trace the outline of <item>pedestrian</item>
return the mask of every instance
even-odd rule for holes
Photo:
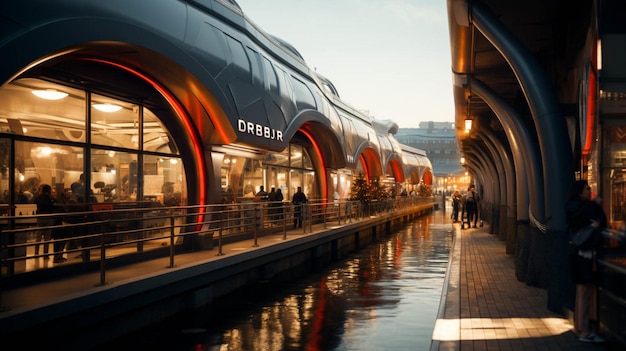
[[[262,184],[259,188],[259,191],[254,195],[260,200],[268,200],[268,193],[264,190],[264,186]]]
[[[43,241],[43,251],[45,259],[49,259],[48,252],[49,254],[49,244],[52,238],[52,229],[48,227],[56,224],[55,218],[50,216],[37,216],[37,226],[43,228],[36,231],[37,237],[36,235],[35,255],[39,255],[39,242]],[[47,184],[43,184],[39,193],[36,197],[34,201],[37,207],[37,215],[49,215],[55,212],[55,200],[52,194],[52,187]]]
[[[275,187],[272,187],[270,192],[268,195],[268,199],[270,203],[269,206],[270,206],[269,210],[270,220],[273,221],[277,220],[278,214],[278,207],[282,205],[277,201],[279,201],[278,196],[280,194],[276,191]],[[279,200],[282,201],[282,198]]]
[[[473,227],[477,229],[478,207],[478,203],[479,199],[478,195],[475,190],[475,186],[473,184],[469,186],[464,205],[467,218],[468,229],[472,227],[472,221],[473,223]]]
[[[276,198],[277,204],[276,202],[278,217],[277,219],[283,219],[283,206],[282,202],[284,198],[283,193],[282,195],[282,191],[279,187],[276,192]]]
[[[576,244],[570,242],[570,258],[572,273],[572,278],[576,286],[575,308],[574,315],[574,325],[575,333],[579,336],[579,340],[584,342],[603,343],[605,339],[592,330],[597,328],[597,324],[592,329],[592,321],[597,321],[597,287],[599,283],[599,275],[596,268],[596,257],[601,253],[603,241],[601,230],[607,227],[607,219],[603,209],[598,200],[591,200],[591,188],[586,180],[579,180],[574,182],[570,190],[570,196],[566,204],[566,215],[569,234],[576,233],[581,229],[590,225],[596,228],[587,239]]]
[[[452,200],[453,209],[452,218],[455,223],[459,222],[458,218],[460,209],[461,207],[461,202],[462,198],[459,190],[457,190],[453,193]]]
[[[297,187],[297,192],[293,195],[292,202],[294,205],[294,229],[298,227],[302,227],[303,218],[302,217],[302,205],[307,202],[306,195],[302,192],[301,187]]]

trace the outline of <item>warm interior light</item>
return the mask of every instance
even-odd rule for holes
[[[596,56],[597,64],[597,69],[598,71],[602,70],[602,44],[601,39],[598,39],[597,42],[596,52],[597,58]]]
[[[68,93],[52,89],[46,89],[44,90],[33,90],[32,93],[36,96],[43,99],[50,100],[58,100],[64,98],[68,96]]]
[[[465,120],[465,133],[469,133],[472,127],[472,120],[468,118],[468,119]]]
[[[121,106],[107,103],[103,103],[105,104],[93,104],[93,107],[100,111],[110,113],[119,111],[122,107]]]
[[[460,158],[460,162],[462,165],[465,164],[465,159],[466,158],[462,157]]]

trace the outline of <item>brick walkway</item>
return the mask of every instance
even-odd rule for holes
[[[461,230],[459,224],[454,224],[457,237],[453,251],[451,268],[449,273],[445,309],[440,312],[440,317],[435,328],[432,350],[494,351],[531,350],[568,350],[572,351],[593,350],[599,351],[612,349],[607,345],[602,345],[580,342],[572,330],[571,321],[547,309],[547,290],[529,286],[515,278],[515,270],[513,257],[505,253],[504,243],[484,228]]]

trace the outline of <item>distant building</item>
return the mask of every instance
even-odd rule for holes
[[[428,158],[431,162],[434,176],[437,178],[434,183],[440,190],[444,188],[451,190],[458,188],[462,190],[466,189],[469,179],[465,174],[465,169],[460,165],[461,154],[457,145],[456,135],[453,122],[439,122],[429,121],[420,123],[418,128],[400,128],[395,136],[398,141],[402,144],[426,151]]]

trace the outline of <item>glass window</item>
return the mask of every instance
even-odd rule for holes
[[[21,79],[3,87],[0,96],[0,110],[6,117],[0,124],[0,132],[5,133],[4,138],[0,138],[0,191],[4,192],[0,202],[27,202],[32,200],[42,184],[51,184],[59,202],[77,201],[83,202],[86,197],[93,193],[91,201],[112,202],[152,200],[163,202],[164,189],[170,184],[182,204],[186,203],[187,193],[182,161],[169,133],[156,115],[142,106],[94,93],[88,98],[87,92],[36,79]],[[91,133],[91,153],[86,155],[86,133]],[[10,177],[14,177],[15,190],[9,189]],[[87,115],[91,117],[91,123],[86,130]],[[85,107],[88,99],[92,103],[88,112]],[[13,152],[15,159],[14,165],[9,164]],[[13,138],[15,149],[10,150]],[[138,164],[140,159],[144,161],[140,168]],[[13,166],[13,172],[6,172]]]
[[[290,183],[289,192],[287,193],[288,197],[287,197],[290,201],[297,190],[297,187],[302,187],[303,193],[307,194],[304,188],[302,172],[301,170],[290,170]]]
[[[6,116],[6,121],[0,121],[1,131],[15,134],[69,141],[85,142],[85,95],[83,91],[36,79],[29,79],[20,80],[4,86],[0,95],[0,115]]]
[[[143,172],[144,176],[143,181],[143,199],[146,201],[158,202],[166,206],[181,206],[187,204],[187,192],[184,171],[181,158],[175,157],[165,157],[145,155],[144,160]]]
[[[11,153],[12,153],[10,139],[6,138],[0,138],[0,191],[2,195],[0,198],[0,203],[5,204],[10,203],[10,196],[8,171],[10,167],[9,161]],[[8,207],[5,206],[1,208],[0,214],[7,214]]]
[[[149,109],[144,108],[143,125],[143,149],[146,151],[153,151],[171,154],[179,154],[175,144],[171,141],[173,140],[167,130],[163,125],[159,118],[152,113]]]
[[[124,200],[130,200],[127,192],[122,193],[122,187],[123,181],[121,178],[120,167],[123,163],[126,165],[134,159],[136,163],[136,156],[123,152],[118,151],[93,148],[91,156],[91,174],[90,178],[91,184],[90,188],[98,202],[118,202]]]
[[[290,163],[291,167],[298,168],[302,168],[303,166],[303,150],[302,146],[298,145],[291,144],[290,147]]]
[[[269,153],[265,158],[263,161],[264,164],[272,165],[285,166],[289,166],[289,147],[282,152],[280,153]]]
[[[14,200],[17,203],[30,203],[38,192],[41,185],[49,183],[58,194],[63,194],[64,189],[70,190],[74,182],[79,182],[83,173],[83,148],[52,144],[22,141],[16,141],[15,146],[15,190],[16,196]],[[71,194],[72,198],[60,199],[59,202],[67,202],[71,200],[83,199],[83,194],[76,191]]]
[[[263,183],[264,178],[263,175],[263,169],[260,161],[251,159],[245,159],[243,171],[242,176],[242,193],[234,193],[238,196],[242,196],[246,198],[252,198],[258,192],[261,185],[265,185]]]
[[[139,106],[99,95],[93,93],[92,97],[91,120],[91,135],[93,144],[106,145],[133,149],[137,149],[139,144],[138,134],[139,132]]]
[[[312,170],[314,169],[312,160],[311,159],[309,155],[307,150],[304,148],[302,148],[302,161],[303,165],[302,165],[304,169]]]

